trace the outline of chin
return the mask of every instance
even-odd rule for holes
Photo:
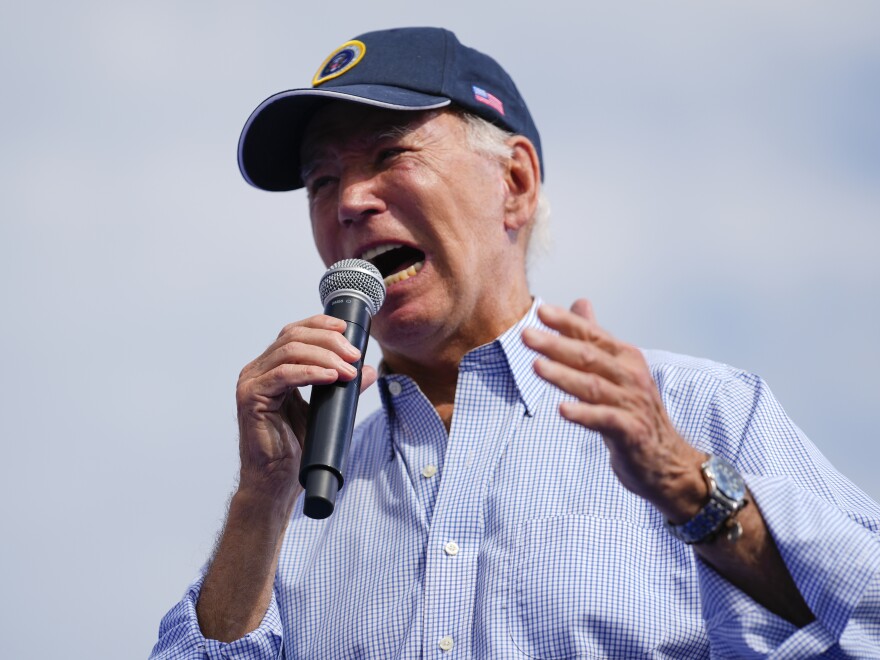
[[[423,344],[432,335],[436,333],[437,326],[443,324],[444,320],[448,321],[448,316],[441,313],[439,305],[412,304],[396,305],[390,300],[373,320],[371,334],[383,347],[395,351],[401,350],[406,352],[407,347]]]

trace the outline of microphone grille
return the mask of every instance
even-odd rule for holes
[[[322,304],[326,304],[327,298],[343,291],[350,291],[359,293],[367,299],[371,306],[371,315],[375,315],[381,307],[385,299],[386,291],[382,275],[374,265],[367,261],[359,259],[346,259],[335,263],[326,271],[319,283],[319,292]]]

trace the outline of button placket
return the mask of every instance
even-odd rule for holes
[[[456,398],[456,415],[448,432],[445,455],[440,468],[442,474],[429,533],[431,551],[428,556],[426,580],[435,587],[425,597],[430,616],[426,617],[426,631],[430,631],[425,648],[426,658],[431,651],[436,655],[438,647],[445,653],[458,646],[467,654],[473,634],[469,606],[462,607],[462,603],[471,603],[476,596],[477,555],[484,532],[479,514],[485,493],[481,485],[488,470],[506,442],[522,413],[518,406],[501,406],[487,410],[484,402],[470,395],[482,387],[481,373],[473,373],[477,364],[471,355],[471,366],[464,359],[460,367]],[[480,420],[480,433],[476,432],[460,420]],[[482,438],[488,434],[493,442],[483,442]],[[514,388],[512,379],[508,378],[507,387]],[[443,639],[448,650],[438,645]],[[437,646],[430,648],[430,638]]]

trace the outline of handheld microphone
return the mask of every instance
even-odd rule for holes
[[[343,334],[349,342],[361,351],[361,357],[354,365],[358,374],[352,381],[312,386],[307,429],[299,477],[299,481],[305,489],[303,513],[310,518],[322,519],[331,515],[334,510],[337,492],[343,485],[343,475],[354,424],[362,377],[362,367],[368,341],[372,316],[378,312],[384,301],[386,292],[382,276],[379,270],[369,262],[357,259],[346,259],[333,264],[320,279],[319,290],[325,314],[345,320],[348,326]]]

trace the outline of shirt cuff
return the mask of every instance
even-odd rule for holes
[[[213,660],[278,660],[282,654],[283,630],[279,610],[274,591],[268,608],[258,628],[235,641],[226,643],[204,637],[199,626],[196,611],[196,605],[204,578],[203,574],[190,585],[183,599],[166,615],[160,626],[160,638],[150,657],[172,659],[195,658]]]
[[[705,620],[714,657],[814,657],[841,643],[848,625],[853,632],[861,625],[853,620],[861,602],[874,599],[880,585],[880,540],[869,531],[820,498],[797,487],[784,477],[762,477],[743,475],[787,567],[799,590],[817,620],[800,629],[765,609],[727,581],[705,562],[697,561]]]

